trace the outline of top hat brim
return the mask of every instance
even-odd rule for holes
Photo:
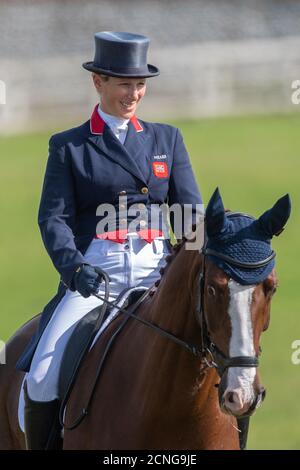
[[[148,71],[143,71],[145,70],[133,72],[128,70],[127,73],[124,69],[121,73],[117,69],[113,70],[115,71],[102,68],[97,66],[92,62],[86,62],[82,64],[83,68],[91,72],[92,72],[109,76],[116,77],[140,78],[147,78],[157,76],[161,73],[158,68],[150,64],[147,64]]]

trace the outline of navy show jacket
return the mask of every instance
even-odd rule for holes
[[[48,253],[66,285],[70,286],[72,277],[77,267],[84,262],[84,252],[96,233],[96,227],[100,217],[95,214],[99,204],[111,204],[117,207],[120,195],[126,194],[128,207],[134,204],[142,203],[148,208],[153,204],[201,204],[201,199],[185,146],[179,130],[169,125],[150,123],[133,119],[129,122],[129,128],[124,145],[120,143],[106,124],[105,126],[95,107],[91,120],[76,128],[55,135],[50,139],[49,154],[40,206],[38,219],[43,240]],[[149,228],[153,228],[149,217]]]

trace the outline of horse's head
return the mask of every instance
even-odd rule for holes
[[[260,383],[257,370],[260,348],[259,344],[261,333],[268,328],[272,295],[276,291],[277,279],[274,267],[275,254],[271,248],[270,239],[281,232],[290,214],[290,200],[288,195],[279,199],[273,207],[257,219],[245,214],[225,212],[220,194],[217,189],[209,202],[206,212],[206,225],[207,239],[203,249],[204,259],[202,277],[202,320],[204,345],[211,351],[221,379],[219,386],[219,400],[222,411],[238,416],[250,415],[264,399],[265,391]]]

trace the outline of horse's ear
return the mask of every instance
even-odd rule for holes
[[[291,210],[291,200],[289,194],[287,194],[280,198],[271,209],[268,210],[261,215],[258,220],[262,229],[269,238],[272,238],[274,234],[277,236],[284,230],[284,226],[289,218]]]
[[[216,188],[208,204],[205,215],[206,227],[208,237],[213,237],[217,235],[224,229],[227,227],[227,220],[223,203],[220,193],[218,188]]]

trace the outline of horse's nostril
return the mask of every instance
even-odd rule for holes
[[[265,398],[266,394],[266,390],[263,386],[260,391],[261,395],[262,402]]]
[[[242,408],[243,405],[241,396],[239,392],[237,391],[232,391],[228,390],[224,395],[224,404],[226,408],[232,411],[236,411]]]

